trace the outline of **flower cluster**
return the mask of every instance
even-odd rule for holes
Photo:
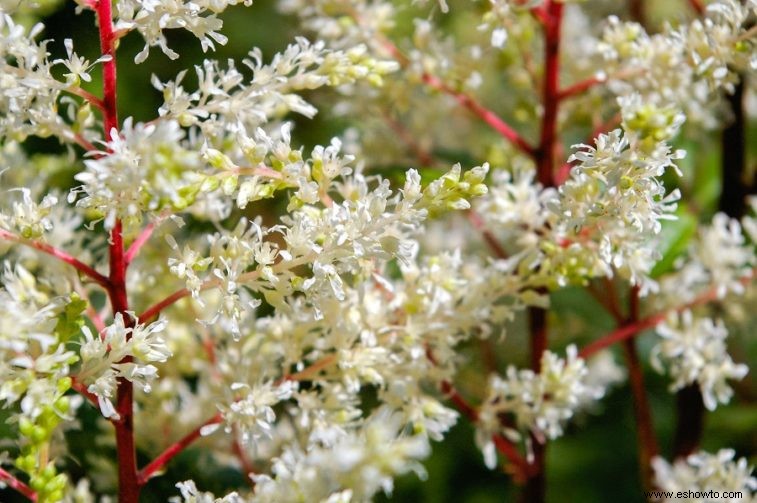
[[[186,187],[201,176],[198,170],[205,165],[199,153],[182,147],[184,133],[175,121],[161,121],[156,124],[134,124],[127,118],[120,133],[113,136],[111,140],[103,143],[103,150],[90,153],[92,158],[85,161],[86,170],[77,174],[76,179],[83,184],[69,192],[69,202],[76,201],[77,206],[91,210],[90,217],[95,222],[103,220],[106,229],[112,229],[118,219],[130,231],[138,228],[146,211],[156,214],[165,208],[182,208],[186,206]]]
[[[0,394],[17,441],[0,454],[0,480],[40,503],[93,500],[116,487],[109,472],[118,473],[119,498],[129,502],[188,445],[207,448],[211,465],[239,470],[252,487],[217,498],[191,479],[178,484],[177,502],[369,501],[404,473],[424,474],[420,462],[462,417],[470,421],[489,469],[502,457],[506,470],[539,492],[545,463],[540,445],[563,435],[571,418],[596,407],[609,385],[625,378],[608,346],[623,339],[641,431],[655,432],[640,395],[642,370],[631,338],[654,327],[653,367],[672,376],[671,391],[697,384],[709,410],[732,399],[730,383],[748,372],[727,353],[727,314],[745,308],[756,263],[757,217],[716,213],[709,224],[698,224],[699,202],[679,205],[696,175],[675,144],[684,123],[719,127],[725,120],[717,98],[736,90],[741,75],[754,70],[756,0],[712,0],[701,19],[648,33],[643,22],[625,22],[567,0],[484,0],[471,10],[446,1],[405,4],[383,0],[280,0],[278,9],[297,18],[310,36],[281,42],[278,54],[252,49],[241,62],[206,59],[172,77],[151,77],[163,100],[152,119],[118,118],[115,61],[122,37],[141,35],[145,44],[134,60],[143,63],[154,46],[175,60],[168,30],[189,30],[205,52],[225,43],[221,12],[252,0],[77,0],[80,10],[95,10],[103,57],[81,56],[70,39],[38,41],[43,28],[7,14],[17,7],[0,0],[0,175],[6,188],[0,207],[0,236],[4,273],[0,279]],[[726,449],[714,456],[701,453],[673,465],[654,460],[659,488],[753,490],[756,483],[746,462]],[[104,427],[115,429],[119,467],[70,453],[61,431],[91,417],[76,409],[86,400]],[[319,145],[296,137],[300,125],[316,115],[322,95],[343,132]],[[67,153],[36,155],[29,136],[58,139]],[[616,322],[617,330],[578,349],[598,328],[600,306]],[[531,369],[512,365],[523,346],[522,326],[530,328]],[[89,477],[70,481],[64,470],[67,458],[81,459]],[[568,304],[590,293],[599,304],[563,317]],[[593,133],[569,153],[563,149],[589,130]],[[713,200],[704,202],[702,215],[715,213]],[[102,72],[102,96],[92,88]],[[565,357],[548,348],[567,345]],[[140,468],[143,453],[155,458]]]
[[[22,140],[31,134],[48,136],[62,127],[63,121],[55,111],[62,84],[56,81],[51,75],[51,65],[45,43],[39,43],[35,41],[44,28],[42,24],[35,25],[29,32],[22,26],[15,23],[10,16],[0,11],[0,75],[0,138],[8,138]]]
[[[609,87],[620,96],[635,92],[641,93],[646,101],[664,106],[673,104],[684,109],[689,120],[711,126],[717,123],[707,104],[714,90],[732,90],[737,79],[736,70],[754,67],[754,32],[747,32],[745,21],[757,7],[753,1],[744,3],[733,0],[721,0],[708,6],[707,17],[676,28],[667,27],[663,33],[649,35],[640,24],[633,22],[622,22],[616,17],[610,17],[597,50],[603,56]]]
[[[538,374],[528,368],[519,370],[514,367],[508,367],[505,379],[495,375],[490,378],[487,398],[479,412],[479,426],[476,433],[476,440],[483,452],[487,466],[493,469],[496,465],[496,456],[491,435],[502,432],[512,438],[519,438],[523,431],[532,433],[542,442],[545,437],[552,439],[562,436],[564,423],[571,418],[579,408],[602,397],[604,393],[604,387],[591,385],[586,381],[589,372],[583,359],[578,358],[575,346],[567,348],[567,358],[563,359],[548,351],[543,354]]]
[[[246,83],[243,73],[230,62],[228,68],[224,68],[216,61],[206,60],[203,65],[195,68],[199,84],[197,91],[189,93],[181,85],[185,72],[180,73],[176,80],[164,84],[154,78],[153,85],[164,93],[165,102],[160,109],[161,116],[175,118],[184,126],[198,126],[206,138],[212,139],[227,134],[251,133],[261,124],[292,111],[308,117],[314,116],[317,110],[297,93],[325,86],[338,86],[364,80],[376,85],[381,85],[382,76],[397,69],[396,62],[378,60],[367,54],[364,46],[357,46],[345,51],[328,49],[323,42],[310,43],[306,38],[298,38],[296,43],[290,44],[285,51],[278,53],[270,63],[265,64],[260,49],[253,49],[243,63],[253,74],[250,81]]]
[[[426,439],[416,436],[402,436],[398,431],[401,424],[395,417],[380,410],[369,420],[359,434],[353,434],[343,437],[334,446],[305,450],[293,445],[273,461],[272,475],[254,475],[255,487],[253,494],[244,498],[235,492],[218,499],[211,494],[198,491],[194,483],[189,481],[178,484],[184,502],[265,502],[296,501],[306,494],[309,501],[332,503],[370,500],[378,491],[391,492],[394,477],[410,471],[425,473],[418,461],[428,455],[429,449]]]
[[[746,458],[735,459],[736,453],[730,449],[723,449],[714,454],[703,452],[698,452],[671,464],[659,457],[655,458],[652,464],[655,474],[655,484],[663,491],[682,492],[693,495],[683,501],[718,501],[723,498],[722,493],[740,494],[729,501],[752,502],[754,492],[757,491],[757,478],[751,475],[753,470]],[[663,501],[681,500],[679,498],[670,498]],[[720,496],[710,496],[713,492],[717,492]],[[694,493],[700,493],[694,498]],[[703,500],[701,495],[705,495]]]
[[[668,321],[658,326],[656,330],[662,340],[652,350],[652,363],[661,373],[665,367],[673,378],[671,390],[678,390],[690,384],[697,383],[702,393],[705,406],[713,411],[719,403],[727,403],[734,393],[725,380],[732,379],[741,380],[748,371],[747,365],[734,363],[727,351],[725,343],[728,333],[721,320],[716,322],[708,318],[694,319],[692,312],[688,310],[679,315],[675,313],[669,317]]]
[[[716,213],[710,224],[701,226],[696,237],[689,247],[687,255],[679,259],[676,272],[663,285],[663,293],[676,291],[679,301],[683,291],[684,299],[690,301],[710,287],[715,287],[717,298],[723,298],[728,292],[739,295],[745,292],[744,281],[753,276],[753,269],[757,261],[754,249],[742,230],[747,229],[754,225],[754,218],[746,215],[741,222],[722,213]]]
[[[128,322],[121,313],[117,313],[112,324],[107,327],[101,336],[94,336],[88,326],[81,327],[84,337],[80,350],[81,364],[78,374],[78,379],[87,386],[87,390],[97,397],[100,409],[106,418],[118,418],[119,416],[111,400],[114,397],[118,378],[124,378],[139,385],[146,392],[150,391],[152,382],[157,376],[157,368],[148,362],[165,362],[171,354],[158,332],[165,330],[166,322],[159,321],[146,325]]]
[[[66,347],[66,343],[75,336],[84,322],[81,316],[85,303],[74,295],[67,299],[51,297],[44,287],[37,284],[33,275],[21,266],[12,267],[6,261],[2,281],[5,289],[0,290],[0,302],[5,312],[0,320],[0,400],[7,406],[17,407],[18,413],[13,416],[18,423],[21,446],[20,454],[15,460],[16,467],[28,474],[33,488],[38,491],[40,501],[51,502],[60,501],[65,493],[68,479],[66,475],[58,472],[54,461],[48,455],[51,443],[60,423],[71,419],[82,400],[65,395],[73,383],[69,376],[71,366],[78,361],[77,355]]]
[[[624,134],[620,129],[598,137],[595,147],[581,145],[569,160],[578,161],[571,171],[570,177],[558,190],[540,187],[534,180],[534,171],[526,169],[499,176],[490,195],[482,200],[478,209],[493,231],[512,247],[511,253],[521,261],[521,272],[533,286],[556,287],[585,282],[594,277],[612,277],[616,273],[647,290],[656,288],[648,274],[660,256],[655,244],[655,237],[661,230],[662,220],[671,219],[680,195],[677,190],[667,193],[661,181],[662,175],[670,168],[676,169],[674,161],[682,156],[682,152],[671,152],[663,137],[649,143],[650,136],[633,128]],[[638,106],[628,116],[639,117]]]
[[[323,208],[307,204],[295,193],[298,203],[281,225],[270,229],[261,228],[259,224],[241,221],[233,232],[222,232],[212,237],[209,258],[185,247],[182,259],[170,258],[169,266],[173,272],[187,281],[187,286],[197,299],[201,290],[218,285],[225,293],[221,308],[225,318],[230,320],[232,333],[239,335],[239,321],[245,312],[260,302],[251,300],[245,290],[253,291],[263,295],[269,304],[283,309],[287,299],[299,292],[305,295],[316,313],[322,310],[320,303],[331,298],[344,299],[345,277],[363,278],[371,276],[377,259],[385,260],[395,257],[406,263],[412,258],[415,246],[412,238],[430,212],[467,207],[467,198],[479,196],[486,188],[481,183],[487,167],[475,168],[462,176],[459,165],[446,175],[422,190],[418,174],[411,170],[401,194],[393,194],[387,181],[380,181],[372,191],[367,179],[359,174],[337,185],[338,195],[342,201]],[[312,273],[305,277],[293,271],[304,264],[310,264]],[[265,236],[279,233],[286,244],[285,249]],[[310,203],[319,202],[308,197]]]
[[[146,43],[144,48],[134,59],[135,63],[142,63],[147,59],[150,47],[158,46],[171,60],[179,57],[178,53],[169,48],[163,30],[184,28],[200,40],[203,51],[215,48],[214,42],[223,45],[228,39],[218,31],[222,28],[222,22],[216,15],[230,6],[240,4],[251,5],[253,0],[196,0],[190,1],[176,0],[167,2],[161,1],[149,1],[130,0],[118,2],[117,7],[116,29],[125,32],[136,30],[142,35]]]

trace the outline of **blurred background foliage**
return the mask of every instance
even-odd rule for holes
[[[639,475],[632,395],[627,384],[611,389],[596,409],[573,420],[565,436],[549,444],[547,462],[548,500],[553,502],[582,501],[640,502],[644,500]],[[424,482],[413,475],[398,478],[393,495],[379,497],[379,501],[481,503],[516,500],[520,492],[507,474],[485,469],[482,456],[473,443],[473,428],[462,418],[441,445],[437,443],[425,465],[429,475]],[[173,61],[154,48],[145,64],[137,66],[131,62],[144,43],[135,32],[120,41],[118,67],[118,116],[146,122],[154,117],[163,98],[150,84],[151,74],[164,81],[174,78],[178,72],[200,62],[205,57],[197,40],[184,30],[169,31],[169,45],[182,55]],[[252,47],[259,47],[268,59],[299,35],[296,19],[278,13],[274,2],[259,0],[252,8],[233,7],[222,15],[229,42],[211,57],[241,61]],[[716,211],[721,191],[721,162],[719,134],[685,129],[675,146],[689,152],[681,164],[686,175],[681,181],[671,179],[670,184],[680,184],[689,198],[687,203],[706,219]],[[754,371],[742,381],[733,383],[737,394],[732,403],[707,414],[702,448],[712,451],[731,446],[757,464],[757,388]],[[584,289],[568,288],[553,295],[552,323],[563,329],[550,335],[550,347],[560,349],[571,343],[584,344],[613,329],[614,321]],[[176,494],[173,482],[193,478],[200,489],[221,493],[245,485],[241,472],[214,464],[212,458],[200,448],[189,448],[168,465],[166,476],[151,481],[143,491],[142,502],[161,502]],[[46,27],[41,38],[52,40],[48,47],[54,58],[64,55],[63,39],[73,37],[75,50],[92,61],[100,55],[92,11],[76,15],[74,2],[50,2],[40,12]],[[67,469],[74,479],[87,474],[104,459],[114,459],[114,446],[100,440],[97,411],[83,406],[79,416],[82,428],[64,433],[71,446]],[[652,411],[664,456],[670,454],[675,424],[675,397],[667,391],[668,380],[648,367],[648,356],[655,336],[648,332],[638,338]],[[330,112],[328,95],[316,98],[320,111],[313,120],[293,115],[296,142],[308,149],[346,131],[351,122]],[[504,340],[491,339],[498,369],[527,363],[525,320],[519,319]],[[680,220],[665,224],[665,257],[656,272],[670,270],[676,254],[683,250],[696,227],[696,221],[683,206]],[[736,361],[757,364],[757,339],[752,325],[732,328],[731,351]],[[445,30],[455,34],[475,29],[470,1],[452,2],[452,13],[440,19]],[[664,19],[676,18],[685,7],[685,1],[648,2],[651,26],[660,26]],[[468,368],[455,382],[464,396],[476,397],[484,385],[485,373]],[[24,146],[35,155],[60,153],[63,149],[53,140],[31,139]],[[474,152],[440,152],[438,157],[469,164],[484,162]],[[623,2],[587,2],[586,7],[623,14]],[[5,446],[13,443],[12,430],[3,420],[0,410],[0,438]],[[74,165],[53,182],[62,187],[73,185]],[[383,166],[382,175],[392,178],[414,165]],[[398,32],[411,32],[412,7],[398,24]],[[0,491],[0,502],[24,501],[11,491]],[[98,95],[102,84],[96,72],[87,89]],[[479,360],[479,346],[462,349],[468,359]],[[757,142],[748,141],[750,167],[757,156]],[[757,125],[752,117],[746,137],[754,140]],[[191,90],[197,79],[191,70],[184,82]],[[566,145],[584,138],[575,132],[565,141]],[[622,360],[618,348],[614,348],[618,362]],[[140,456],[140,464],[149,461],[148,456]]]

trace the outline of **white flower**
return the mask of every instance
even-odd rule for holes
[[[13,202],[11,211],[5,212],[0,212],[0,227],[1,227],[13,232],[17,232],[22,238],[33,239],[38,238],[48,231],[52,230],[53,226],[49,217],[52,210],[58,202],[57,196],[50,194],[45,195],[41,202],[37,203],[31,198],[31,191],[27,188],[20,188],[15,190],[21,194],[21,200]]]
[[[0,11],[0,139],[10,139],[23,141],[29,135],[47,136],[54,134],[67,141],[71,140],[70,130],[57,112],[59,95],[64,85],[52,77],[45,42],[39,43],[34,41],[45,28],[41,23],[35,25],[29,30],[16,23],[4,11]]]
[[[153,85],[164,93],[165,103],[160,109],[160,115],[174,118],[186,126],[198,126],[206,137],[213,138],[226,134],[251,136],[259,126],[290,111],[312,118],[318,110],[296,92],[327,86],[338,86],[364,80],[379,84],[382,76],[398,69],[395,63],[376,60],[366,53],[365,47],[357,47],[344,51],[335,51],[327,48],[323,42],[312,43],[303,38],[297,38],[296,43],[291,44],[282,52],[275,55],[269,64],[265,64],[261,50],[253,49],[243,63],[253,74],[248,82],[230,60],[226,68],[216,61],[207,60],[195,68],[199,83],[197,91],[188,94],[181,85],[185,72],[180,73],[175,81],[166,83],[153,79]]]
[[[171,120],[161,121],[154,124],[133,123],[132,118],[127,118],[119,132],[109,142],[104,142],[102,151],[88,153],[92,158],[85,161],[86,169],[74,176],[82,185],[72,190],[68,198],[69,202],[75,201],[80,193],[85,196],[78,199],[77,206],[95,210],[108,230],[115,225],[116,220],[120,219],[128,232],[139,226],[146,211],[155,214],[165,206],[183,209],[194,201],[190,195],[184,195],[182,189],[191,189],[191,182],[197,182],[196,170],[201,166],[200,154],[183,146],[184,133],[176,122]]]
[[[214,42],[224,45],[228,39],[218,31],[222,26],[222,22],[216,15],[232,5],[243,4],[247,6],[252,5],[252,0],[236,0],[188,1],[180,0],[161,1],[155,0],[121,0],[116,5],[117,14],[116,23],[116,30],[137,30],[144,38],[146,42],[144,49],[135,57],[135,63],[140,63],[147,59],[150,46],[159,46],[164,53],[173,60],[180,56],[167,46],[167,41],[163,33],[163,29],[182,28],[188,30],[200,40],[203,51],[215,48]]]
[[[387,410],[381,409],[370,418],[361,429],[342,438],[333,446],[328,448],[316,447],[304,451],[294,446],[289,447],[273,462],[273,476],[257,475],[253,477],[256,483],[251,502],[272,503],[284,501],[296,501],[305,493],[309,501],[334,501],[335,493],[350,490],[356,501],[369,501],[378,491],[391,492],[394,477],[409,471],[424,473],[418,461],[429,454],[429,446],[426,438],[421,436],[405,436],[399,433],[401,426],[397,416],[389,414]]]
[[[81,328],[84,338],[80,351],[82,364],[78,374],[78,379],[88,386],[88,391],[97,396],[101,411],[105,417],[119,417],[111,401],[117,387],[117,378],[122,377],[138,385],[146,392],[151,391],[151,382],[157,378],[157,367],[143,362],[164,362],[172,355],[163,338],[158,334],[166,328],[166,321],[159,320],[148,325],[136,323],[128,326],[122,314],[117,312],[111,325],[107,326],[102,334],[94,335],[86,325]],[[136,359],[132,362],[123,361],[128,358]],[[132,313],[126,314],[133,317]]]
[[[231,387],[232,391],[241,390],[249,390],[241,399],[221,408],[227,425],[227,431],[231,431],[232,425],[238,428],[245,443],[254,444],[262,437],[270,437],[276,416],[272,407],[282,401],[290,399],[297,388],[297,383],[287,380],[278,385],[270,383],[251,387],[243,383],[234,383]]]
[[[73,52],[73,41],[65,38],[64,43],[67,55],[67,59],[57,59],[52,62],[53,65],[60,64],[66,67],[69,73],[65,73],[66,81],[69,86],[78,86],[80,81],[91,82],[92,79],[89,72],[96,64],[108,61],[112,58],[109,56],[102,56],[92,63]]]
[[[739,294],[744,293],[744,286],[741,281],[752,274],[752,268],[757,261],[752,244],[747,243],[738,220],[732,219],[722,213],[717,213],[713,218],[710,226],[704,226],[700,232],[700,238],[696,241],[691,253],[692,262],[703,269],[707,277],[707,284],[717,287],[717,294],[720,299],[729,291]]]
[[[492,435],[500,432],[512,437],[519,437],[519,432],[503,425],[500,415],[512,415],[516,426],[520,429],[530,431],[543,441],[545,437],[555,439],[563,434],[563,426],[574,414],[580,408],[592,403],[604,396],[604,388],[589,384],[587,379],[589,372],[583,359],[578,358],[576,346],[569,346],[567,350],[567,358],[563,359],[548,350],[544,353],[541,360],[541,368],[538,374],[529,369],[518,370],[513,366],[508,367],[505,379],[493,374],[490,378],[488,396],[480,408],[476,434],[476,442],[486,455],[487,466],[493,468]]]
[[[654,470],[656,486],[663,491],[669,491],[673,493],[684,492],[690,496],[683,499],[677,498],[667,498],[662,501],[671,502],[675,501],[718,502],[723,501],[723,493],[728,492],[733,495],[728,501],[747,503],[753,501],[754,493],[757,489],[757,480],[752,474],[753,468],[749,466],[746,458],[735,459],[735,451],[731,449],[722,449],[715,454],[711,454],[701,451],[691,455],[684,459],[678,460],[671,464],[659,457],[652,459],[652,466]]]
[[[493,30],[491,36],[491,45],[496,48],[503,48],[507,40],[507,31],[503,28],[498,28]]]
[[[652,350],[652,364],[659,372],[668,371],[674,379],[670,390],[678,390],[690,384],[697,383],[702,393],[705,406],[710,410],[714,410],[719,403],[727,403],[734,393],[726,381],[730,379],[741,380],[748,371],[747,365],[734,363],[727,351],[725,342],[728,333],[721,320],[715,322],[709,318],[695,318],[688,310],[679,315],[675,313],[671,314],[666,322],[659,325],[656,330],[662,339]]]

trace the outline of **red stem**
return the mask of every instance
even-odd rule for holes
[[[75,142],[87,152],[95,152],[98,150],[92,143],[87,140],[79,133],[73,133],[73,138]]]
[[[689,3],[693,10],[694,9],[696,13],[700,16],[704,15],[706,9],[704,4],[703,4],[702,0],[689,0]]]
[[[37,500],[37,496],[36,492],[24,483],[19,480],[13,475],[2,468],[0,468],[0,480],[2,480],[10,487],[14,489],[26,497],[31,501],[36,502]]]
[[[435,89],[445,93],[453,97],[456,101],[476,115],[490,126],[524,153],[532,157],[536,154],[534,148],[516,131],[496,114],[479,103],[472,97],[453,89],[443,82],[436,76],[424,73],[422,77],[424,83]]]
[[[634,404],[634,411],[637,427],[637,434],[639,442],[639,466],[642,483],[647,490],[651,490],[653,485],[651,461],[660,451],[654,429],[649,403],[647,397],[642,368],[634,339],[628,339],[623,342],[629,373],[629,378]],[[638,319],[639,313],[639,287],[633,287],[629,294],[629,316],[627,322],[632,323]]]
[[[255,483],[250,476],[256,474],[256,471],[244,450],[238,438],[236,430],[234,430],[231,448],[233,453],[236,457],[245,476],[245,481],[254,489]]]
[[[71,376],[72,380],[72,389],[80,394],[84,397],[95,407],[99,409],[99,404],[98,399],[96,395],[88,391],[87,386],[76,378],[76,376]]]
[[[45,243],[32,240],[28,240],[0,228],[0,239],[16,242],[36,249],[54,257],[72,266],[104,288],[109,289],[110,286],[108,277],[101,274],[91,267],[87,265],[65,252]]]
[[[162,468],[172,459],[181,452],[188,446],[196,440],[201,437],[201,431],[203,427],[214,424],[219,424],[222,420],[222,416],[220,412],[197,427],[181,439],[170,446],[160,454],[156,458],[143,468],[139,472],[137,480],[139,485],[143,485],[158,471]]]
[[[528,312],[529,318],[529,330],[531,337],[531,368],[537,373],[540,371],[542,354],[547,350],[547,313],[544,309],[536,307],[531,307]]]
[[[483,106],[471,97],[450,87],[437,77],[428,73],[423,73],[421,77],[424,83],[435,89],[451,96],[489,125],[523,152],[532,157],[535,155],[535,150],[518,132],[492,111]],[[379,42],[398,62],[403,67],[408,65],[410,61],[392,41],[379,35]],[[364,23],[357,14],[353,12],[353,18],[360,24]]]
[[[537,503],[545,501],[546,493],[545,463],[546,459],[546,444],[534,435],[530,434],[533,452],[533,460],[530,465],[529,475],[526,481],[523,494],[525,501]],[[531,350],[531,366],[534,372],[539,373],[541,368],[541,359],[548,346],[547,321],[547,312],[543,309],[536,307],[532,307],[528,309]]]
[[[579,353],[580,357],[586,359],[603,349],[613,344],[633,337],[644,330],[654,327],[666,319],[669,313],[674,312],[681,312],[717,299],[717,288],[712,288],[690,302],[681,306],[651,315],[615,329],[607,335],[591,343],[583,348]],[[757,272],[757,268],[754,268],[748,276],[743,277],[740,281],[743,285],[747,285],[754,279]]]
[[[143,229],[127,250],[125,257],[126,267],[132,262],[139,252],[141,248],[150,238],[155,228],[155,223],[151,222]]]
[[[511,462],[515,469],[515,475],[516,479],[521,480],[526,479],[529,469],[528,463],[520,454],[517,449],[510,441],[500,434],[491,436],[498,451],[505,456]],[[471,423],[476,423],[479,418],[477,410],[464,399],[455,388],[453,384],[444,379],[440,384],[442,392],[450,398],[460,412],[462,412]],[[437,365],[437,361],[431,349],[432,348],[426,347],[426,355],[428,359],[433,365]]]
[[[599,77],[595,75],[591,77],[573,84],[563,89],[558,92],[558,100],[563,100],[581,94],[597,85],[604,83],[607,79],[604,77]]]
[[[419,163],[420,167],[429,167],[434,165],[434,159],[430,152],[419,144],[415,139],[413,135],[400,121],[393,118],[390,113],[383,111],[382,114],[386,123],[403,143],[407,146],[408,150],[411,151]]]
[[[114,131],[118,129],[118,123],[116,103],[116,68],[115,45],[116,38],[113,29],[111,0],[97,0],[97,15],[99,28],[100,42],[102,55],[110,56],[110,59],[102,63],[103,73],[103,94],[102,105],[105,134],[106,139],[110,140]]]
[[[188,296],[192,293],[185,288],[176,291],[172,294],[150,307],[138,316],[138,320],[142,323],[146,323],[155,317],[159,315],[161,311],[183,298]]]
[[[647,14],[646,9],[645,0],[629,0],[629,12],[631,19],[646,28],[647,22]]]
[[[508,257],[508,255],[498,240],[490,231],[486,229],[484,221],[478,213],[473,210],[469,210],[467,213],[468,219],[476,229],[480,231],[486,243],[497,258],[504,259]]]
[[[617,328],[607,335],[591,343],[583,348],[579,353],[580,357],[586,359],[603,349],[613,344],[630,338],[647,329],[654,327],[666,319],[667,312],[656,314]]]
[[[136,450],[134,438],[133,411],[134,390],[132,381],[119,376],[117,389],[116,408],[120,420],[114,421],[118,456],[119,486],[119,503],[138,503],[140,488],[137,475],[136,458]],[[111,266],[111,285],[110,298],[114,314],[121,313],[129,323],[134,323],[126,312],[128,308],[128,302],[125,281],[126,263],[125,261],[121,222],[117,221],[111,233],[110,258]],[[120,363],[129,363],[133,361],[133,357],[129,356],[123,359]]]
[[[100,110],[104,112],[105,108],[102,100],[94,95],[83,89],[78,87],[72,87],[64,90],[67,92],[78,96],[82,98]]]
[[[559,98],[560,39],[563,4],[554,0],[550,0],[543,6],[546,17],[544,24],[545,67],[544,71],[543,100],[544,113],[539,146],[537,150],[538,170],[538,181],[546,187],[554,185],[553,174],[555,155],[555,147]]]
[[[116,410],[120,418],[113,422],[115,426],[118,459],[119,489],[119,503],[138,503],[140,488],[137,477],[133,419],[133,383],[120,376],[117,387]],[[101,53],[111,57],[103,63],[103,119],[106,139],[111,140],[118,134],[117,97],[115,43],[117,38],[114,32],[111,0],[98,0],[96,7],[100,38]],[[133,322],[126,313],[128,306],[125,277],[126,267],[121,221],[117,220],[110,234],[110,288],[109,293],[113,314],[122,313],[129,324]],[[120,363],[129,363],[134,359],[128,356]]]
[[[537,179],[546,188],[554,185],[554,169],[558,111],[559,103],[560,36],[562,20],[563,4],[555,0],[547,0],[535,14],[540,18],[544,31],[544,65],[543,100],[544,113],[542,121],[539,145],[534,154],[534,158],[537,164]],[[546,458],[546,445],[540,442],[535,436],[531,435],[534,457],[523,495],[530,502],[539,503],[545,501],[546,493],[545,462]],[[528,310],[531,352],[531,366],[535,373],[540,371],[541,359],[548,346],[547,314],[545,310],[533,307]]]
[[[451,401],[455,404],[456,408],[466,416],[470,421],[474,423],[478,421],[478,414],[475,408],[468,403],[453,386],[449,381],[445,380],[441,382],[441,389],[444,394],[448,396]]]

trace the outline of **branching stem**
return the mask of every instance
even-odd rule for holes
[[[33,502],[37,502],[37,495],[35,491],[27,485],[19,480],[13,475],[2,468],[0,468],[0,479],[8,486],[12,488]]]

